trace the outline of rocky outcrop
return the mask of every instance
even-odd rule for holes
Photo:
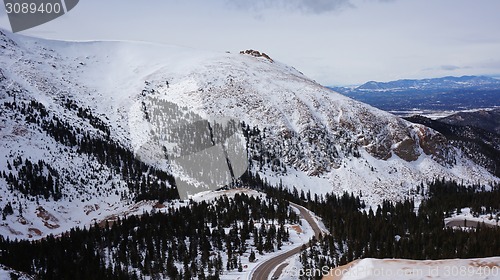
[[[417,160],[420,155],[420,154],[417,148],[418,147],[416,141],[410,138],[407,138],[400,142],[394,149],[394,153],[398,156],[406,161],[413,161]]]
[[[267,54],[262,52],[262,53],[256,50],[248,49],[250,50],[240,51],[240,54],[245,54],[250,55],[256,57],[263,57],[270,61],[271,62],[273,62],[273,58],[272,60]]]

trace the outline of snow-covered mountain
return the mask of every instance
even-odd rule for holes
[[[489,182],[498,180],[447,143],[442,135],[422,125],[414,124],[336,93],[312,81],[296,70],[257,52],[231,53],[215,53],[171,46],[126,42],[59,42],[26,37],[0,31],[0,172],[0,206],[5,217],[0,226],[0,235],[37,238],[49,233],[59,233],[73,226],[86,225],[117,213],[138,211],[151,205],[131,203],[145,199],[170,198],[173,191],[174,177],[194,182],[197,178],[185,173],[178,164],[136,157],[147,142],[160,137],[172,129],[157,123],[166,118],[165,109],[177,111],[177,117],[192,121],[221,119],[228,117],[245,123],[242,130],[246,138],[250,172],[257,172],[269,182],[316,193],[351,191],[357,193],[361,190],[368,203],[379,203],[382,198],[399,199],[407,195],[410,189],[421,182],[438,176],[469,182]],[[175,148],[160,143],[159,148],[167,150]],[[201,171],[213,171],[208,166]]]
[[[500,133],[500,109],[488,111],[482,110],[474,112],[462,112],[434,120],[418,115],[404,118],[407,120],[416,123],[422,124],[432,128],[444,135],[449,140],[451,144],[459,148],[475,162],[486,168],[496,176],[500,176]]]

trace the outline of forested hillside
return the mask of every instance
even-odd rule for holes
[[[417,207],[413,199],[397,202],[385,201],[374,209],[364,204],[362,194],[353,194],[317,196],[295,190],[289,191],[280,186],[271,186],[249,173],[243,179],[246,183],[268,193],[267,199],[238,194],[233,198],[222,197],[210,203],[204,202],[191,202],[185,206],[171,206],[163,213],[145,213],[139,217],[133,216],[102,226],[95,225],[90,228],[74,229],[60,237],[51,236],[39,241],[15,241],[2,238],[0,244],[0,263],[15,269],[39,276],[44,279],[70,279],[79,274],[78,279],[141,279],[145,276],[150,276],[154,279],[218,279],[223,274],[233,270],[241,270],[241,258],[253,261],[261,255],[278,250],[288,240],[290,232],[283,225],[298,223],[298,216],[289,208],[288,200],[306,206],[320,216],[331,234],[310,241],[311,248],[304,248],[300,258],[304,270],[341,265],[360,258],[388,258],[433,259],[484,257],[500,255],[499,228],[478,224],[475,228],[445,227],[443,219],[464,207],[471,207],[476,214],[490,214],[494,218],[500,214],[500,185],[490,189],[479,186],[464,186],[454,182],[439,180],[416,186],[413,194],[426,196]],[[321,278],[317,277],[304,275],[304,279]]]
[[[259,255],[280,250],[284,243],[289,241],[289,231],[284,224],[297,224],[299,219],[297,214],[290,208],[286,200],[271,198],[263,198],[236,194],[234,198],[221,197],[210,203],[191,201],[187,206],[171,205],[164,212],[146,213],[138,217],[133,216],[100,226],[96,224],[90,228],[74,229],[60,237],[51,236],[39,241],[16,241],[0,238],[0,263],[20,271],[35,275],[42,279],[142,279],[145,275],[157,279],[218,279],[222,273],[233,270],[242,270],[241,259],[245,258],[252,263]]]
[[[425,260],[492,257],[500,255],[499,227],[478,223],[473,227],[446,227],[443,219],[459,212],[462,208],[471,207],[473,215],[488,215],[494,221],[500,217],[500,185],[486,191],[482,186],[465,186],[455,182],[437,180],[428,184],[417,186],[414,192],[422,192],[426,197],[417,208],[413,199],[397,202],[385,201],[375,208],[363,209],[358,196],[345,194],[341,197],[328,196],[321,203],[307,203],[322,219],[332,234],[319,240],[315,239],[311,240],[311,248],[304,249],[301,255],[302,269],[307,271],[320,270],[324,266],[336,267],[361,258],[391,258]],[[321,279],[320,275],[316,275],[315,279]]]
[[[434,120],[418,115],[405,118],[407,120],[416,123],[422,124],[432,128],[444,135],[449,140],[451,144],[457,147],[476,163],[483,166],[489,171],[496,176],[500,176],[500,134],[495,130],[496,126],[495,122],[491,121],[491,115],[494,115],[494,110],[489,113],[482,113],[480,112],[465,114],[466,115],[476,116],[475,121],[457,121],[454,119],[460,119],[463,113],[453,115],[446,118]]]

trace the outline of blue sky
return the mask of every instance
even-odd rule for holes
[[[285,0],[156,0],[142,1],[120,0],[81,0],[77,7],[65,15],[51,22],[20,33],[46,38],[76,40],[128,40],[157,42],[207,50],[236,52],[251,48],[266,52],[273,58],[293,66],[315,80],[325,85],[340,85],[359,84],[370,80],[385,81],[404,78],[422,78],[452,75],[483,75],[500,76],[500,15],[500,1],[496,0]],[[11,30],[4,11],[0,11],[0,27]]]

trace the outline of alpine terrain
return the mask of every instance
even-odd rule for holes
[[[139,213],[152,208],[157,201],[163,202],[177,197],[176,181],[190,182],[202,191],[207,189],[207,183],[192,174],[211,172],[210,163],[191,173],[184,170],[180,160],[167,161],[154,153],[175,152],[176,148],[165,144],[163,137],[176,127],[179,140],[188,122],[206,124],[214,120],[228,118],[242,125],[236,143],[243,143],[249,173],[272,185],[318,194],[350,192],[361,195],[368,205],[375,205],[384,199],[399,200],[409,196],[415,185],[438,178],[485,184],[498,182],[498,178],[471,160],[460,150],[451,146],[443,135],[423,125],[412,123],[334,92],[314,82],[295,69],[256,51],[237,53],[215,53],[171,46],[126,42],[63,42],[31,38],[0,31],[0,206],[3,217],[0,226],[0,234],[5,237],[38,239],[51,234],[60,234],[75,226],[88,226],[113,216]],[[223,184],[241,184],[227,148],[221,148],[229,167],[229,175],[216,182]],[[173,115],[177,118],[166,126],[161,124]],[[153,145],[147,145],[151,139],[162,138]],[[149,154],[140,152],[146,145],[149,150]]]
[[[443,118],[439,118],[434,120],[418,115],[404,118],[412,122],[422,124],[432,128],[441,133],[455,146],[459,148],[475,162],[486,168],[494,175],[500,176],[500,133],[500,124],[499,126],[500,109],[482,110],[471,112],[461,112]]]

